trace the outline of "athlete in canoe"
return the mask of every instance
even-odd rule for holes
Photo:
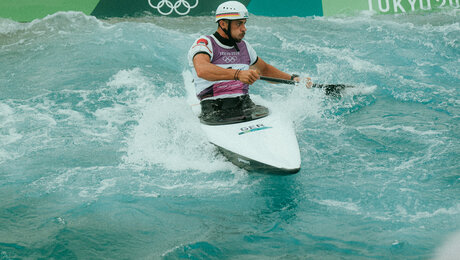
[[[282,71],[267,63],[259,57],[249,43],[243,39],[247,30],[246,23],[248,16],[248,11],[244,5],[236,1],[227,1],[218,6],[215,20],[218,25],[217,31],[212,35],[198,37],[190,49],[188,55],[189,63],[192,68],[196,93],[200,101],[202,112],[200,118],[203,123],[212,125],[227,124],[256,119],[266,116],[269,112],[267,108],[253,103],[250,98],[248,92],[249,86],[259,79],[261,75],[270,77],[300,81],[298,75],[291,75]]]

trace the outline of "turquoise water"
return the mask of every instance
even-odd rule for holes
[[[35,258],[90,259],[261,259],[431,259],[447,238],[460,230],[459,116],[460,112],[460,22],[455,11],[405,16],[375,16],[366,14],[353,18],[281,18],[251,17],[246,38],[264,60],[288,72],[311,76],[316,83],[346,83],[357,87],[346,91],[341,99],[327,97],[319,90],[257,82],[250,90],[265,99],[273,109],[282,110],[294,123],[301,151],[302,169],[297,175],[279,176],[244,172],[226,161],[206,139],[187,104],[182,72],[187,69],[186,52],[197,36],[214,32],[215,26],[211,17],[122,19],[103,21],[78,13],[61,13],[25,24],[0,19],[0,259]]]

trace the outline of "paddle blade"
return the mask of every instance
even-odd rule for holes
[[[341,93],[344,89],[349,88],[353,88],[354,86],[347,85],[341,84],[315,84],[311,87],[315,88],[319,88],[324,89],[326,95],[337,97],[341,97]]]

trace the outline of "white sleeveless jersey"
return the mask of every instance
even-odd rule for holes
[[[237,44],[240,51],[237,51],[234,47],[227,46],[219,42],[213,34],[209,36],[202,36],[198,38],[190,49],[188,55],[189,64],[192,70],[197,95],[200,100],[218,98],[234,97],[237,96],[247,94],[249,86],[237,80],[209,81],[198,77],[193,64],[193,59],[196,54],[200,53],[204,53],[210,56],[211,63],[223,68],[227,68],[244,70],[248,70],[250,66],[257,62],[257,55],[254,49],[244,40],[238,43]]]

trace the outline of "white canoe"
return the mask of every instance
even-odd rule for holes
[[[283,174],[294,173],[299,172],[301,162],[298,142],[291,122],[275,111],[270,111],[270,115],[266,117],[254,120],[239,123],[222,125],[208,125],[200,123],[201,127],[206,134],[210,142],[219,148],[229,161],[238,166],[247,170],[254,171],[259,171]],[[195,115],[198,116],[202,111],[195,93],[192,74],[187,70],[183,74],[188,96],[188,102],[191,106]]]

